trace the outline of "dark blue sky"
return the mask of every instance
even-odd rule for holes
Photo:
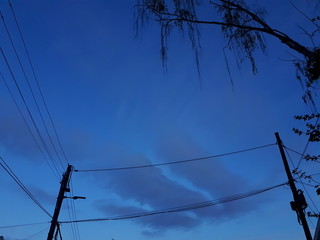
[[[236,68],[232,53],[227,54],[232,69],[233,87],[229,78],[222,49],[225,43],[217,27],[200,26],[202,45],[200,56],[202,80],[198,78],[194,57],[188,41],[178,32],[173,31],[169,41],[168,71],[164,72],[161,64],[159,27],[154,22],[147,25],[135,38],[133,1],[46,1],[33,0],[29,1],[15,1],[13,4],[50,111],[69,161],[76,169],[109,168],[175,161],[235,151],[267,144],[275,143],[274,132],[279,131],[286,145],[302,153],[306,138],[295,136],[291,128],[301,126],[292,116],[310,112],[310,108],[304,104],[301,98],[303,90],[295,76],[295,69],[287,59],[292,59],[290,50],[277,40],[266,37],[268,50],[265,55],[257,53],[258,74],[252,75],[250,64],[244,63],[240,69]],[[78,219],[109,217],[160,209],[221,198],[283,183],[286,179],[277,145],[246,153],[197,162],[156,168],[100,173],[72,173],[74,195],[86,196],[87,200],[75,201]],[[81,239],[158,239],[177,240],[206,239],[210,238],[227,240],[232,239],[260,240],[275,239],[303,239],[303,233],[289,204],[292,199],[289,187],[282,187],[266,193],[235,202],[185,213],[177,213],[130,220],[79,224]],[[59,189],[59,181],[46,163],[28,131],[3,83],[0,85],[0,99],[2,108],[0,120],[0,154],[31,191],[49,211],[53,212],[55,200]],[[1,169],[0,182],[2,189],[0,226],[51,221],[18,187]],[[266,19],[276,28],[284,31],[307,46],[312,45],[296,25],[308,26],[308,22],[292,6],[289,1],[262,1],[258,3],[267,10]],[[0,43],[20,83],[41,130],[45,131],[41,123],[2,25]],[[41,239],[46,238],[48,223],[29,227],[9,228],[1,229],[0,234],[11,240],[22,240],[40,231],[44,231],[29,239]],[[29,76],[32,74],[6,1],[2,1],[0,6]],[[312,2],[298,1],[294,3],[308,14],[316,13]],[[13,83],[2,59],[0,69],[13,89]],[[62,232],[66,239],[72,238],[69,224],[62,224]],[[67,205],[63,206],[60,220],[69,220]],[[302,168],[317,173],[315,165],[303,163]],[[297,163],[299,156],[291,153],[292,160]]]

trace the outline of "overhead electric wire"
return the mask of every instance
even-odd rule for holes
[[[34,237],[47,230],[48,229],[50,228],[48,227],[45,228],[39,231],[38,232],[31,235],[27,237],[22,239],[23,240],[27,240]]]
[[[38,207],[42,210],[51,218],[52,218],[52,216],[40,203],[32,194],[28,189],[21,181],[12,170],[1,156],[0,155],[0,160],[3,162],[0,162],[1,167],[7,172],[10,176],[19,186],[31,199]]]
[[[39,150],[42,154],[45,159],[45,156],[42,149],[41,149],[40,145],[34,135],[26,119],[23,114],[21,109],[18,104],[13,94],[13,93],[10,88],[2,73],[3,72],[0,72],[0,76],[6,87],[10,95],[22,118],[34,140]]]
[[[314,188],[317,186],[309,183],[303,182],[303,184]]]
[[[18,224],[14,225],[0,226],[0,229],[10,228],[23,227],[27,227],[37,225],[45,224],[49,224],[50,222],[51,221],[47,222],[49,221],[45,222],[40,222],[34,223]]]
[[[202,208],[208,207],[239,200],[246,198],[263,193],[270,190],[289,184],[287,183],[288,182],[276,185],[266,188],[258,190],[240,194],[234,195],[227,197],[209,201],[181,206],[170,208],[159,210],[140,213],[125,215],[116,217],[102,218],[89,219],[77,220],[78,223],[85,222],[109,221],[122,220],[137,218],[155,215],[171,213],[187,211]],[[72,223],[74,222],[68,221],[62,221],[59,223]]]
[[[273,144],[269,144],[251,148],[246,149],[242,150],[236,151],[220,154],[190,159],[177,161],[161,163],[144,165],[132,166],[125,167],[111,168],[98,169],[80,170],[73,170],[76,172],[91,172],[108,171],[127,170],[133,169],[144,168],[155,167],[167,165],[178,164],[190,162],[199,161],[214,158],[226,156],[255,150],[268,147],[271,146],[276,145],[274,142]]]
[[[28,86],[30,92],[33,99],[38,112],[42,123],[44,127],[47,134],[48,138],[59,161],[63,168],[63,164],[61,160],[55,145],[53,142],[51,135],[50,135],[48,127],[45,121],[38,102],[35,95],[30,83],[29,79],[24,68],[20,58],[16,47],[14,43],[9,30],[6,23],[4,16],[3,16],[1,11],[0,10],[0,15],[6,32],[9,39],[14,52],[17,59],[25,80]]]
[[[22,100],[27,110],[29,116],[31,120],[42,143],[49,157],[52,162],[54,167],[58,173],[62,172],[61,171],[61,168],[60,171],[59,171],[55,161],[52,156],[45,141],[37,125],[29,107],[24,96],[18,83],[12,69],[2,48],[0,46],[0,51],[5,61],[6,65],[9,70],[9,71],[17,89]],[[59,175],[61,174],[57,174]]]
[[[60,227],[60,223],[58,223],[57,227],[57,231],[56,235],[59,234],[60,240],[64,240],[62,238],[61,228]],[[54,238],[57,239],[57,238],[58,237]]]
[[[305,186],[305,185],[301,180],[299,177],[300,181],[300,183],[301,183],[304,189],[312,204],[316,210],[319,215],[320,212],[318,208],[313,200],[310,195],[308,191]],[[312,208],[310,209],[314,211]]]
[[[70,207],[69,202],[70,199],[66,199],[66,202],[68,214],[70,221],[72,222],[75,220],[72,218],[71,211]],[[74,223],[71,224],[71,229],[72,235],[74,240],[76,240],[76,235],[74,225]]]
[[[306,193],[313,206],[313,207],[309,206],[311,205],[308,205],[311,211],[315,212],[315,210],[313,208],[314,207],[317,211],[317,213],[320,213],[318,208],[317,207],[315,203],[311,197],[301,178],[302,176],[300,174],[296,174],[298,179]],[[290,155],[287,150],[285,147],[285,149],[286,153],[291,162],[293,162]],[[298,168],[297,166],[296,169]]]
[[[320,175],[320,173],[315,173],[313,174],[309,175],[312,176]]]
[[[39,143],[35,137],[24,115],[15,98],[15,97],[12,92],[9,86],[2,73],[3,72],[0,72],[0,76],[4,83],[7,89],[8,90],[11,97],[14,102],[14,103],[18,110],[31,135],[33,139],[36,144],[37,147],[41,153],[44,159],[46,160],[49,167],[52,171],[55,176],[59,179],[59,177],[55,171],[54,171],[46,157]]]
[[[311,218],[312,217],[310,217],[307,215],[309,221],[314,229],[316,229],[316,226],[313,222]]]
[[[68,180],[68,184],[67,188],[71,190],[67,193],[68,195],[66,198],[66,202],[67,210],[70,221],[74,221],[76,220],[75,215],[74,203],[74,199],[72,199],[72,196],[74,196],[73,192],[72,179],[71,177],[73,166],[70,173],[70,176]],[[76,225],[77,227],[77,223],[72,223],[70,226],[72,235],[74,240],[79,240]],[[56,233],[57,235],[59,230],[59,228]]]
[[[308,180],[310,180],[318,184],[316,185],[319,185],[320,183],[320,182],[312,178],[310,179]],[[315,175],[319,175],[317,174],[311,174],[313,175],[308,175],[311,177]]]
[[[299,159],[301,159],[306,156],[308,155],[305,155],[305,152],[304,154],[292,149],[285,146],[284,147],[290,151],[295,153],[301,156],[301,158]],[[312,160],[312,162],[315,162],[320,163],[320,161],[318,160]]]
[[[72,169],[71,170],[70,175],[68,183],[68,189],[70,189],[69,194],[68,192],[69,196],[70,197],[66,198],[66,202],[68,214],[70,221],[74,221],[75,219],[73,217],[73,209],[71,209],[72,207],[71,202],[75,200],[72,199],[71,201],[71,192],[73,191],[71,187],[70,188],[70,183],[71,179]],[[78,240],[76,238],[76,235],[75,224],[71,224],[71,229],[72,235],[74,240]]]
[[[299,155],[303,157],[306,156],[301,153],[295,150],[293,150],[293,149],[286,146],[283,146],[284,148]]]
[[[314,202],[307,190],[305,186],[305,185],[309,185],[310,187],[310,184],[306,183],[304,183],[301,179],[302,176],[298,173],[297,172],[293,173],[297,176],[294,180],[299,180],[299,181],[305,190],[305,191],[309,198],[312,203],[317,210],[317,207]],[[286,154],[288,157],[292,165],[294,170],[298,169],[295,165],[289,153],[288,152],[289,148],[288,150],[285,146],[283,146],[285,150]],[[314,223],[313,222],[307,214],[307,216],[309,221],[314,227]],[[307,206],[311,209],[310,210],[314,212],[313,208],[309,205]],[[313,186],[312,184],[311,186]]]
[[[286,155],[288,155],[290,161],[293,168],[293,169],[297,169],[291,157],[288,152],[287,148],[284,148],[286,147],[282,145],[286,153]]]
[[[9,5],[15,22],[20,36],[22,42],[32,71],[35,81],[43,103],[49,118],[55,134],[57,140],[61,151],[63,154],[65,160],[68,164],[68,159],[66,155],[65,151],[62,145],[55,125],[53,119],[51,115],[47,104],[41,89],[37,75],[31,59],[27,45],[22,33],[19,22],[18,21],[12,4],[10,0],[8,0]]]
[[[71,199],[72,196],[74,196],[72,187],[71,186],[71,176],[70,176],[68,184],[69,185],[68,188],[70,189],[69,196],[71,198],[67,198],[66,201],[68,213],[70,221],[74,221],[76,220],[74,216],[74,212],[73,203],[74,199]],[[76,223],[72,223],[70,227],[71,227],[72,235],[74,240],[78,240],[77,237],[78,236],[76,232]],[[69,174],[72,174],[72,170],[71,173]]]
[[[319,186],[320,182],[316,180],[313,178],[307,178],[310,180],[318,184]],[[320,175],[320,173],[314,173],[306,176],[311,177],[315,176]],[[293,150],[290,151],[292,151],[300,155],[302,154],[300,153],[299,153]],[[320,163],[320,162],[316,161],[318,163]],[[289,148],[288,150],[290,150]]]
[[[301,153],[299,153],[299,152],[289,148],[285,146],[284,147],[284,148],[301,156],[306,156]],[[313,173],[315,174],[307,175],[311,177],[313,176],[320,175],[320,173]],[[311,179],[311,180],[319,184],[320,184],[320,182],[317,181],[312,178]],[[312,161],[315,162],[320,163],[319,161]]]
[[[35,94],[32,88],[28,77],[22,63],[12,38],[10,32],[8,28],[4,17],[1,11],[0,12],[0,16],[6,32],[17,59],[22,72],[32,97],[34,101],[35,105],[40,117],[42,123],[44,127],[49,140],[58,159],[63,168],[63,166],[64,166],[59,155],[52,138],[49,132],[47,125],[45,121],[38,102],[36,98]]]
[[[72,212],[73,220],[77,221],[77,216],[75,204],[74,200],[71,200]],[[76,237],[77,240],[80,240],[80,233],[78,223],[74,223],[74,225]],[[74,196],[73,186],[73,182],[71,177],[69,183],[71,186],[71,195]]]
[[[304,155],[305,155],[305,153],[307,149],[310,142],[310,139],[311,135],[310,135],[306,144],[303,151],[301,156],[297,165],[297,169],[299,167]],[[319,120],[319,116],[318,116],[315,123],[315,127],[317,125]]]
[[[301,156],[297,165],[297,169],[300,165],[302,160],[305,155],[305,153],[308,147],[310,140],[310,138],[308,138],[308,140],[301,155]]]

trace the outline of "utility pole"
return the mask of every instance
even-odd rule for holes
[[[305,216],[305,212],[303,211],[307,208],[307,204],[302,191],[301,190],[297,190],[294,180],[292,176],[290,168],[288,164],[287,160],[280,137],[278,132],[275,133],[275,134],[277,141],[278,146],[280,151],[284,166],[288,178],[290,189],[291,189],[294,201],[290,202],[290,203],[292,210],[296,211],[298,218],[299,223],[303,226],[304,231],[306,238],[306,240],[312,240],[312,237]]]
[[[66,172],[63,175],[59,192],[57,199],[56,205],[55,207],[54,214],[52,218],[51,225],[49,231],[47,240],[53,240],[55,230],[58,228],[58,218],[64,197],[64,193],[66,192],[70,192],[70,188],[69,190],[68,185],[70,179],[70,175],[72,170],[72,165],[68,165]]]

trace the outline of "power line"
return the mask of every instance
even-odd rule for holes
[[[305,153],[307,149],[310,142],[311,135],[310,135],[307,142],[305,146],[302,154],[297,165],[297,169],[299,167],[304,155],[305,155]],[[318,116],[315,123],[315,127],[317,125],[319,120],[319,116]]]
[[[71,199],[74,195],[73,190],[73,186],[71,180],[72,182],[71,176],[70,176],[68,184],[70,186],[68,186],[70,190],[69,194],[69,198],[66,199],[67,208],[70,221],[74,221],[77,220],[75,216],[75,210],[74,201],[75,200]],[[79,234],[79,229],[77,229],[78,225],[77,223],[72,223],[70,227],[71,227],[71,229],[73,237],[74,240],[78,240]],[[71,172],[70,175],[72,172],[71,170]]]
[[[304,154],[306,153],[301,153],[292,149],[285,146],[283,147],[285,148],[292,152],[296,153],[296,154],[301,156],[300,160],[300,162],[302,158],[308,156]],[[312,160],[312,162],[315,162],[320,163],[319,160]]]
[[[5,54],[4,53],[3,49],[0,46],[0,51],[3,57],[8,68],[12,78],[18,91],[21,98],[27,110],[29,116],[32,122],[41,141],[54,167],[58,173],[59,173],[58,169],[54,160],[42,135],[36,123],[28,105],[19,85],[17,81],[10,65]],[[60,171],[61,173],[61,168]]]
[[[288,157],[290,161],[293,168],[293,169],[297,169],[295,166],[295,165],[291,157],[288,152],[288,151],[284,146],[284,151],[285,149],[286,154]]]
[[[57,230],[56,234],[55,239],[57,239],[57,235],[59,234],[60,240],[62,240],[62,236],[60,226],[60,224],[57,225]]]
[[[315,182],[318,186],[320,183],[320,182],[312,178],[308,180]],[[311,177],[315,175],[319,175],[317,174],[311,174],[313,175],[308,175]]]
[[[27,237],[22,239],[22,240],[26,240],[34,237],[47,230],[49,227],[47,227],[43,229],[38,232],[31,235]]]
[[[143,217],[155,215],[171,213],[180,212],[198,209],[208,207],[239,200],[263,193],[270,190],[283,186],[288,184],[288,182],[276,185],[266,188],[241,194],[234,195],[227,197],[210,201],[203,202],[170,208],[159,210],[140,213],[126,215],[115,217],[105,218],[87,219],[72,221],[65,221],[59,223],[87,222],[108,221],[123,220]]]
[[[313,200],[310,195],[309,192],[308,193],[306,186],[305,188],[305,183],[302,182],[299,176],[300,183],[302,184],[302,185],[304,189],[307,194],[307,195],[309,198],[313,206],[314,206],[318,213],[320,213],[318,208]],[[313,211],[314,211],[312,208],[310,209]]]
[[[1,156],[0,155],[0,159],[3,163],[0,162],[1,167],[3,167],[3,168],[10,176],[20,187],[31,199],[38,207],[42,210],[51,218],[53,217],[51,215],[40,203],[32,194],[27,188],[20,180],[12,170]]]
[[[74,218],[72,218],[70,207],[69,202],[70,199],[67,199],[66,203],[67,207],[68,214],[70,221],[74,221]],[[71,224],[71,229],[73,237],[74,240],[76,240],[76,236],[74,223]]]
[[[303,157],[305,156],[305,155],[301,153],[286,146],[283,146],[284,148],[299,155]]]
[[[32,88],[28,77],[22,63],[14,43],[9,30],[6,23],[5,19],[1,11],[0,12],[0,16],[2,20],[2,22],[5,28],[5,30],[10,41],[12,47],[14,51],[16,57],[18,61],[19,65],[21,69],[25,80],[31,93],[31,95],[33,99],[37,110],[40,116],[40,118],[47,134],[49,140],[62,166],[63,166],[63,164],[61,160],[51,136],[48,129],[47,125],[45,121],[39,105],[34,92]]]
[[[9,92],[10,95],[21,116],[22,117],[24,122],[26,125],[36,144],[45,159],[45,156],[41,148],[32,131],[26,119],[23,114],[21,109],[18,104],[15,97],[14,97],[13,93],[10,88],[2,73],[3,72],[0,72],[0,76],[6,87]]]
[[[319,214],[319,209],[317,207],[315,203],[311,197],[306,187],[305,188],[305,183],[303,182],[301,178],[302,176],[300,174],[296,174],[298,177],[298,179],[306,193],[309,199],[314,207],[317,211]],[[285,147],[286,154],[288,155],[288,156],[291,162],[293,163],[293,162],[290,155]],[[315,212],[313,208],[309,205],[310,210],[314,212]],[[298,167],[295,167],[295,169],[298,169]],[[309,221],[311,221],[310,218]]]
[[[65,151],[61,143],[56,127],[53,120],[41,89],[37,75],[31,59],[27,45],[22,33],[21,29],[11,2],[12,1],[8,0],[9,5],[15,22],[21,39],[30,65],[35,81],[43,103],[49,118],[55,134],[57,140],[59,144],[59,146],[63,154],[65,160],[68,164],[68,159],[66,155]]]
[[[303,182],[303,184],[314,188],[317,186],[309,183]]]
[[[73,170],[76,172],[91,172],[108,171],[127,170],[133,169],[144,168],[154,167],[168,165],[186,163],[188,162],[199,161],[214,158],[221,157],[225,156],[232,155],[249,151],[257,150],[258,149],[265,148],[271,146],[276,145],[274,142],[273,144],[269,144],[251,148],[246,149],[237,151],[231,152],[215,155],[202,157],[184,160],[170,162],[154,164],[145,165],[133,166],[125,167],[111,168],[99,169],[79,170]]]
[[[305,186],[305,185],[309,185],[310,187],[310,184],[304,183],[301,178],[302,178],[302,175],[296,172],[293,173],[298,177],[293,180],[297,180],[297,178],[303,187],[308,197],[314,206],[317,210],[319,212],[316,205],[315,204],[313,200],[307,190]],[[286,154],[288,157],[292,165],[295,170],[299,168],[294,166],[296,165],[294,164],[292,159],[289,153],[287,148],[284,146],[283,146],[285,150]],[[310,217],[307,215],[309,221],[314,227],[314,224]],[[314,212],[315,212],[311,206],[309,205],[307,205],[313,213]]]
[[[77,220],[77,215],[76,210],[75,203],[72,199],[71,201],[72,211],[73,220]],[[78,240],[80,240],[80,234],[79,227],[77,223],[74,223],[74,226],[76,238]],[[72,178],[70,178],[70,182],[69,183],[71,186],[71,192],[72,196],[76,196],[74,194],[73,187],[73,183]]]
[[[34,223],[20,224],[14,225],[0,226],[0,229],[10,228],[23,227],[32,226],[36,225],[47,224],[51,222],[36,222],[38,223]]]
[[[55,171],[54,173],[54,171],[46,157],[42,149],[41,148],[39,143],[35,137],[35,136],[32,131],[23,113],[17,102],[15,97],[3,75],[1,71],[0,74],[0,76],[4,83],[6,87],[9,92],[10,95],[22,118],[28,129],[32,137],[43,157],[46,161],[48,165],[52,171],[55,176],[59,179],[59,177]]]

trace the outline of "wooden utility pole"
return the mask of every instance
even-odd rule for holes
[[[53,240],[54,234],[55,231],[58,225],[58,218],[64,197],[64,193],[66,192],[70,192],[70,188],[69,190],[68,185],[70,179],[70,175],[72,170],[72,166],[70,165],[69,164],[66,171],[63,175],[59,192],[57,199],[56,205],[55,207],[54,214],[52,218],[51,225],[49,231],[47,240]]]
[[[275,134],[277,141],[278,146],[280,151],[284,166],[288,178],[290,189],[291,189],[294,201],[290,202],[292,210],[296,211],[298,218],[299,221],[303,227],[305,235],[307,240],[312,240],[312,237],[305,217],[305,213],[304,211],[307,206],[303,193],[301,190],[297,190],[294,180],[292,176],[290,168],[288,164],[287,160],[283,147],[283,145],[278,132],[275,133]]]

